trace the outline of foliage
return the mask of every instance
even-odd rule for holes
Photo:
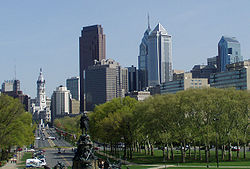
[[[1,156],[1,160],[3,160],[7,158],[9,153],[10,148],[13,146],[20,146],[32,144],[34,141],[34,134],[33,136],[34,127],[32,124],[32,116],[30,113],[26,112],[25,111],[23,106],[18,99],[15,99],[6,95],[1,94],[0,97],[0,140]]]

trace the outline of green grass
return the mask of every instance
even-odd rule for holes
[[[161,150],[155,150],[154,152],[154,156],[149,155],[145,155],[145,153],[144,152],[140,153],[134,152],[133,155],[133,159],[128,160],[129,162],[139,164],[157,164],[164,165],[165,163],[171,165],[175,165],[180,164],[178,165],[193,166],[206,166],[207,164],[205,161],[205,151],[201,151],[202,155],[202,161],[198,160],[199,156],[198,151],[197,152],[197,158],[198,159],[194,160],[194,151],[191,151],[191,156],[189,159],[189,154],[187,150],[186,155],[186,161],[185,163],[181,163],[181,152],[179,151],[174,151],[174,160],[168,160],[166,159],[164,163],[163,154]],[[243,159],[243,152],[240,152],[240,157],[241,158],[237,159],[237,152],[232,152],[232,161],[228,161],[228,153],[225,157],[224,161],[221,160],[221,151],[219,151],[219,166],[250,166],[250,153],[248,150],[246,155],[246,159]],[[215,151],[211,151],[210,156],[209,162],[209,166],[216,166],[216,160]],[[117,157],[122,157],[123,153],[124,152],[120,152],[120,154],[119,154],[113,155]]]
[[[155,166],[145,166],[141,165],[143,166],[139,166],[133,165],[135,166],[122,166],[122,169],[127,169],[127,167],[130,169],[143,169],[157,167]]]

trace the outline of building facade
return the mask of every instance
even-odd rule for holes
[[[134,98],[139,101],[142,101],[151,96],[150,93],[150,91],[133,91],[126,94],[126,96],[128,96],[132,98]]]
[[[124,71],[118,63],[111,59],[107,59],[107,60],[96,61],[95,65],[89,67],[86,71],[86,84],[85,82],[86,88],[86,110],[89,111],[93,110],[95,106],[104,103],[113,99],[113,98],[122,97],[123,95],[122,89],[123,90],[125,90],[123,86],[125,86],[127,79],[122,79],[126,77],[128,77],[124,75]]]
[[[208,83],[208,79],[204,78],[192,78],[192,73],[184,73],[180,76],[178,77],[180,78],[173,81],[167,82],[161,85],[161,94],[170,93],[175,93],[179,91],[186,90],[190,88],[206,88],[211,86]]]
[[[1,91],[4,92],[10,92],[14,91],[15,92],[20,91],[20,81],[18,80],[6,80],[8,81],[4,81],[2,84],[2,88]]]
[[[73,99],[78,100],[80,100],[80,78],[78,77],[72,77],[68,79],[66,79],[66,86],[69,91],[70,89],[71,94]]]
[[[138,91],[139,90],[138,85],[138,70],[133,65],[130,67],[128,67],[128,91],[130,92],[134,91]]]
[[[172,39],[171,35],[169,35],[162,25],[159,23],[155,28],[150,34],[148,38],[148,56],[147,60],[148,80],[148,85],[150,86],[154,86],[162,84],[172,80],[173,75],[172,70]]]
[[[250,60],[246,61],[244,61],[236,63],[230,64],[226,66],[227,70],[227,71],[215,73],[210,76],[210,78],[211,84],[210,82],[211,87],[220,88],[226,88],[233,87],[238,90],[250,90]]]
[[[146,31],[145,30],[144,35],[142,39],[141,43],[139,47],[138,65],[138,90],[145,90],[148,85],[148,73],[147,69],[148,69],[147,63],[148,55],[148,44],[149,46],[148,38],[151,30],[149,22],[149,18],[148,21],[148,27]]]
[[[56,89],[53,93],[51,99],[51,111],[53,120],[57,117],[62,117],[66,115],[70,114],[70,103],[71,95],[69,90],[67,90],[67,87],[61,86],[60,86],[56,88]]]
[[[243,61],[243,57],[241,55],[240,43],[239,42],[235,37],[230,37],[222,36],[218,44],[218,59],[217,66],[219,71],[222,72],[222,71],[226,71],[226,65],[238,62]]]
[[[45,83],[45,79],[43,75],[42,68],[40,68],[40,71],[37,82],[37,95],[35,99],[31,99],[30,102],[30,110],[32,114],[33,120],[40,121],[42,118],[42,121],[46,122],[50,122],[51,121],[51,117],[50,104],[50,99],[46,97],[45,87],[46,89]],[[47,102],[48,100],[48,104]]]
[[[94,60],[98,60],[98,61],[106,58],[106,40],[104,32],[103,34],[103,29],[101,25],[94,25],[92,26],[83,27],[83,28],[81,32],[81,36],[79,39],[79,60],[80,66],[79,64],[80,76],[80,111],[84,112],[84,107],[85,103],[84,98],[85,98],[84,93],[84,71],[90,66],[94,64]]]

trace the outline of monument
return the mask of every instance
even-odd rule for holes
[[[84,112],[80,120],[80,127],[82,131],[82,134],[79,139],[77,143],[77,150],[73,159],[73,169],[94,169],[96,165],[96,158],[94,155],[93,143],[92,142],[90,139],[90,137],[87,133],[89,126],[89,120],[87,115],[86,114]]]

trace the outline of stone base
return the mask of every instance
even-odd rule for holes
[[[92,162],[91,163],[87,163],[83,161],[73,161],[73,164],[72,169],[98,169],[98,161],[96,160],[92,160]]]

